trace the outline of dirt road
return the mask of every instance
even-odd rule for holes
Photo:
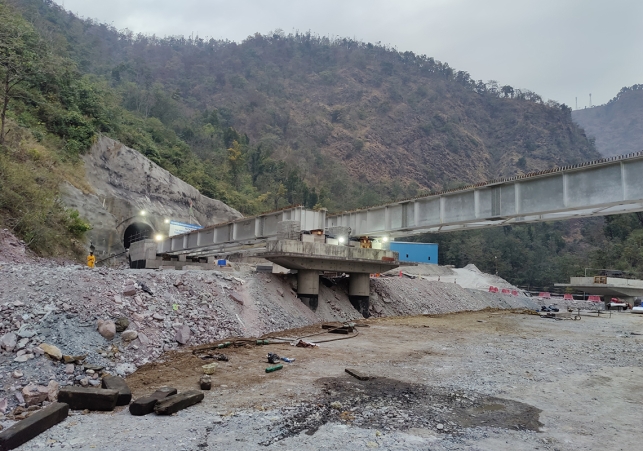
[[[615,314],[610,318],[583,317],[582,321],[558,321],[542,319],[537,316],[496,311],[430,316],[365,320],[356,338],[325,343],[314,349],[295,348],[287,344],[224,349],[229,361],[221,362],[214,375],[214,386],[203,403],[171,417],[133,417],[125,410],[107,414],[74,415],[20,449],[151,449],[184,450],[211,449],[251,450],[256,449],[296,449],[300,451],[323,449],[496,450],[635,450],[643,440],[640,415],[643,398],[643,317],[626,313]],[[181,389],[196,388],[203,361],[188,351],[167,354],[164,362],[144,366],[127,379],[137,397],[166,384]],[[297,359],[276,373],[265,374],[267,351]],[[343,371],[350,367],[376,379],[359,381]],[[277,335],[298,335],[320,331],[313,327]],[[329,334],[316,337],[320,340],[338,336]]]

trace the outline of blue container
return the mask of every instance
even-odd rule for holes
[[[218,260],[217,263],[218,266],[226,266],[227,264],[227,260],[223,260],[225,259],[222,260]]]
[[[438,264],[438,244],[432,243],[400,242],[393,241],[390,244],[390,250],[399,253],[399,260],[409,262],[431,264]]]

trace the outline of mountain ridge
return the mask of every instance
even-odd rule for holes
[[[633,153],[643,150],[643,85],[639,84],[629,87],[625,87],[607,104],[593,107],[588,109],[576,110],[571,113],[574,121],[585,129],[587,134],[595,140],[597,149],[603,156],[610,156]]]
[[[331,40],[310,34],[255,34],[241,43],[176,37],[159,38],[123,33],[94,21],[82,20],[44,0],[10,0],[40,29],[66,45],[65,50],[83,72],[99,77],[120,95],[122,106],[134,114],[160,121],[159,125],[174,132],[204,164],[226,169],[226,175],[207,169],[207,178],[228,178],[237,191],[251,184],[257,198],[264,195],[263,209],[279,208],[289,203],[315,204],[339,211],[495,178],[591,160],[599,156],[581,129],[572,122],[568,106],[543,101],[537,94],[492,81],[483,82],[430,57],[348,39]],[[113,136],[181,176],[180,161],[132,136]],[[233,204],[235,199],[199,180],[187,180],[211,197],[221,198],[247,214],[260,211]],[[231,158],[228,151],[234,140],[225,138],[229,127],[236,134],[239,156]]]

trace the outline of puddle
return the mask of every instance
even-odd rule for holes
[[[313,402],[303,404],[286,412],[286,416],[275,429],[276,435],[263,444],[267,445],[284,438],[296,435],[302,432],[312,436],[324,423],[333,422],[386,431],[393,430],[427,430],[451,434],[466,428],[482,426],[518,430],[529,430],[538,431],[542,425],[539,421],[540,410],[530,405],[514,401],[461,390],[456,391],[419,384],[412,384],[386,378],[361,381],[348,376],[317,379],[316,384],[322,388],[322,395]]]

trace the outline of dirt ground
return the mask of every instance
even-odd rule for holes
[[[424,316],[362,320],[357,337],[324,343],[315,348],[298,348],[286,344],[234,347],[218,350],[229,358],[220,362],[213,377],[213,388],[202,403],[171,417],[131,417],[125,409],[109,414],[76,415],[21,448],[132,449],[143,446],[158,449],[283,449],[312,450],[318,449],[509,450],[638,450],[643,437],[640,418],[643,395],[642,347],[643,343],[643,316],[617,312],[610,317],[583,316],[581,321],[541,319],[537,316],[503,311],[485,311],[432,317]],[[127,378],[135,397],[144,395],[167,384],[181,390],[196,388],[203,364],[208,363],[188,350],[166,354],[163,361],[144,366]],[[297,359],[279,371],[265,374],[267,351]],[[272,335],[295,337],[322,331],[318,325]],[[344,372],[349,367],[375,379],[360,381]],[[308,339],[313,341],[346,336],[323,334]]]

